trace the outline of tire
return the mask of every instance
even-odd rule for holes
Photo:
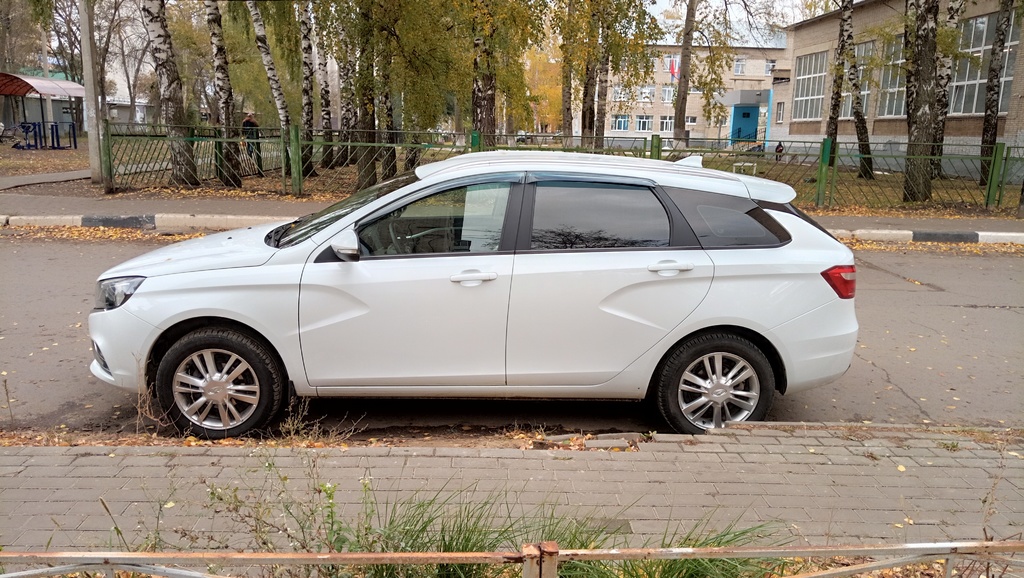
[[[210,439],[234,437],[265,425],[279,413],[286,393],[284,374],[275,358],[266,345],[242,333],[222,328],[199,329],[182,337],[166,352],[159,364],[156,375],[156,397],[164,413],[182,433]],[[233,376],[229,381],[222,373],[227,371]]]
[[[701,434],[710,429],[725,427],[730,423],[764,420],[771,406],[775,389],[774,371],[767,358],[759,348],[747,339],[729,333],[716,333],[695,337],[677,347],[664,362],[655,378],[656,387],[655,396],[660,416],[678,433]]]

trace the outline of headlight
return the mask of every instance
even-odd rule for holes
[[[95,304],[96,309],[106,310],[115,309],[125,303],[134,293],[144,280],[144,277],[122,277],[103,280],[99,281],[97,285]]]

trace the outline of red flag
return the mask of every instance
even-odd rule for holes
[[[670,59],[670,64],[669,69],[671,77],[673,80],[677,80],[677,73],[675,61],[674,59]]]

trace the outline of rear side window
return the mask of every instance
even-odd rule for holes
[[[534,250],[595,249],[655,247],[669,247],[670,224],[667,212],[652,190],[639,186],[577,182],[539,182],[536,187],[534,214],[530,248]]]
[[[666,193],[677,206],[689,223],[704,248],[776,246],[787,242],[792,238],[786,230],[751,199],[705,192],[674,188],[665,188]]]

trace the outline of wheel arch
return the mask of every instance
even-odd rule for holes
[[[661,372],[667,360],[677,348],[689,340],[705,335],[719,333],[726,333],[740,337],[749,341],[759,348],[771,364],[775,379],[775,389],[781,394],[785,394],[787,387],[787,378],[785,365],[777,348],[763,335],[746,327],[731,325],[718,325],[699,329],[684,336],[675,342],[664,353],[651,376],[645,398],[650,398],[657,388],[657,377]]]
[[[246,324],[233,319],[213,316],[186,319],[176,323],[161,333],[151,348],[146,360],[146,373],[145,377],[147,388],[152,392],[155,385],[157,368],[161,360],[167,352],[179,339],[197,329],[212,328],[222,328],[235,331],[260,342],[273,356],[282,374],[286,388],[285,394],[288,395],[290,381],[287,368],[280,353],[275,346],[258,331]]]

